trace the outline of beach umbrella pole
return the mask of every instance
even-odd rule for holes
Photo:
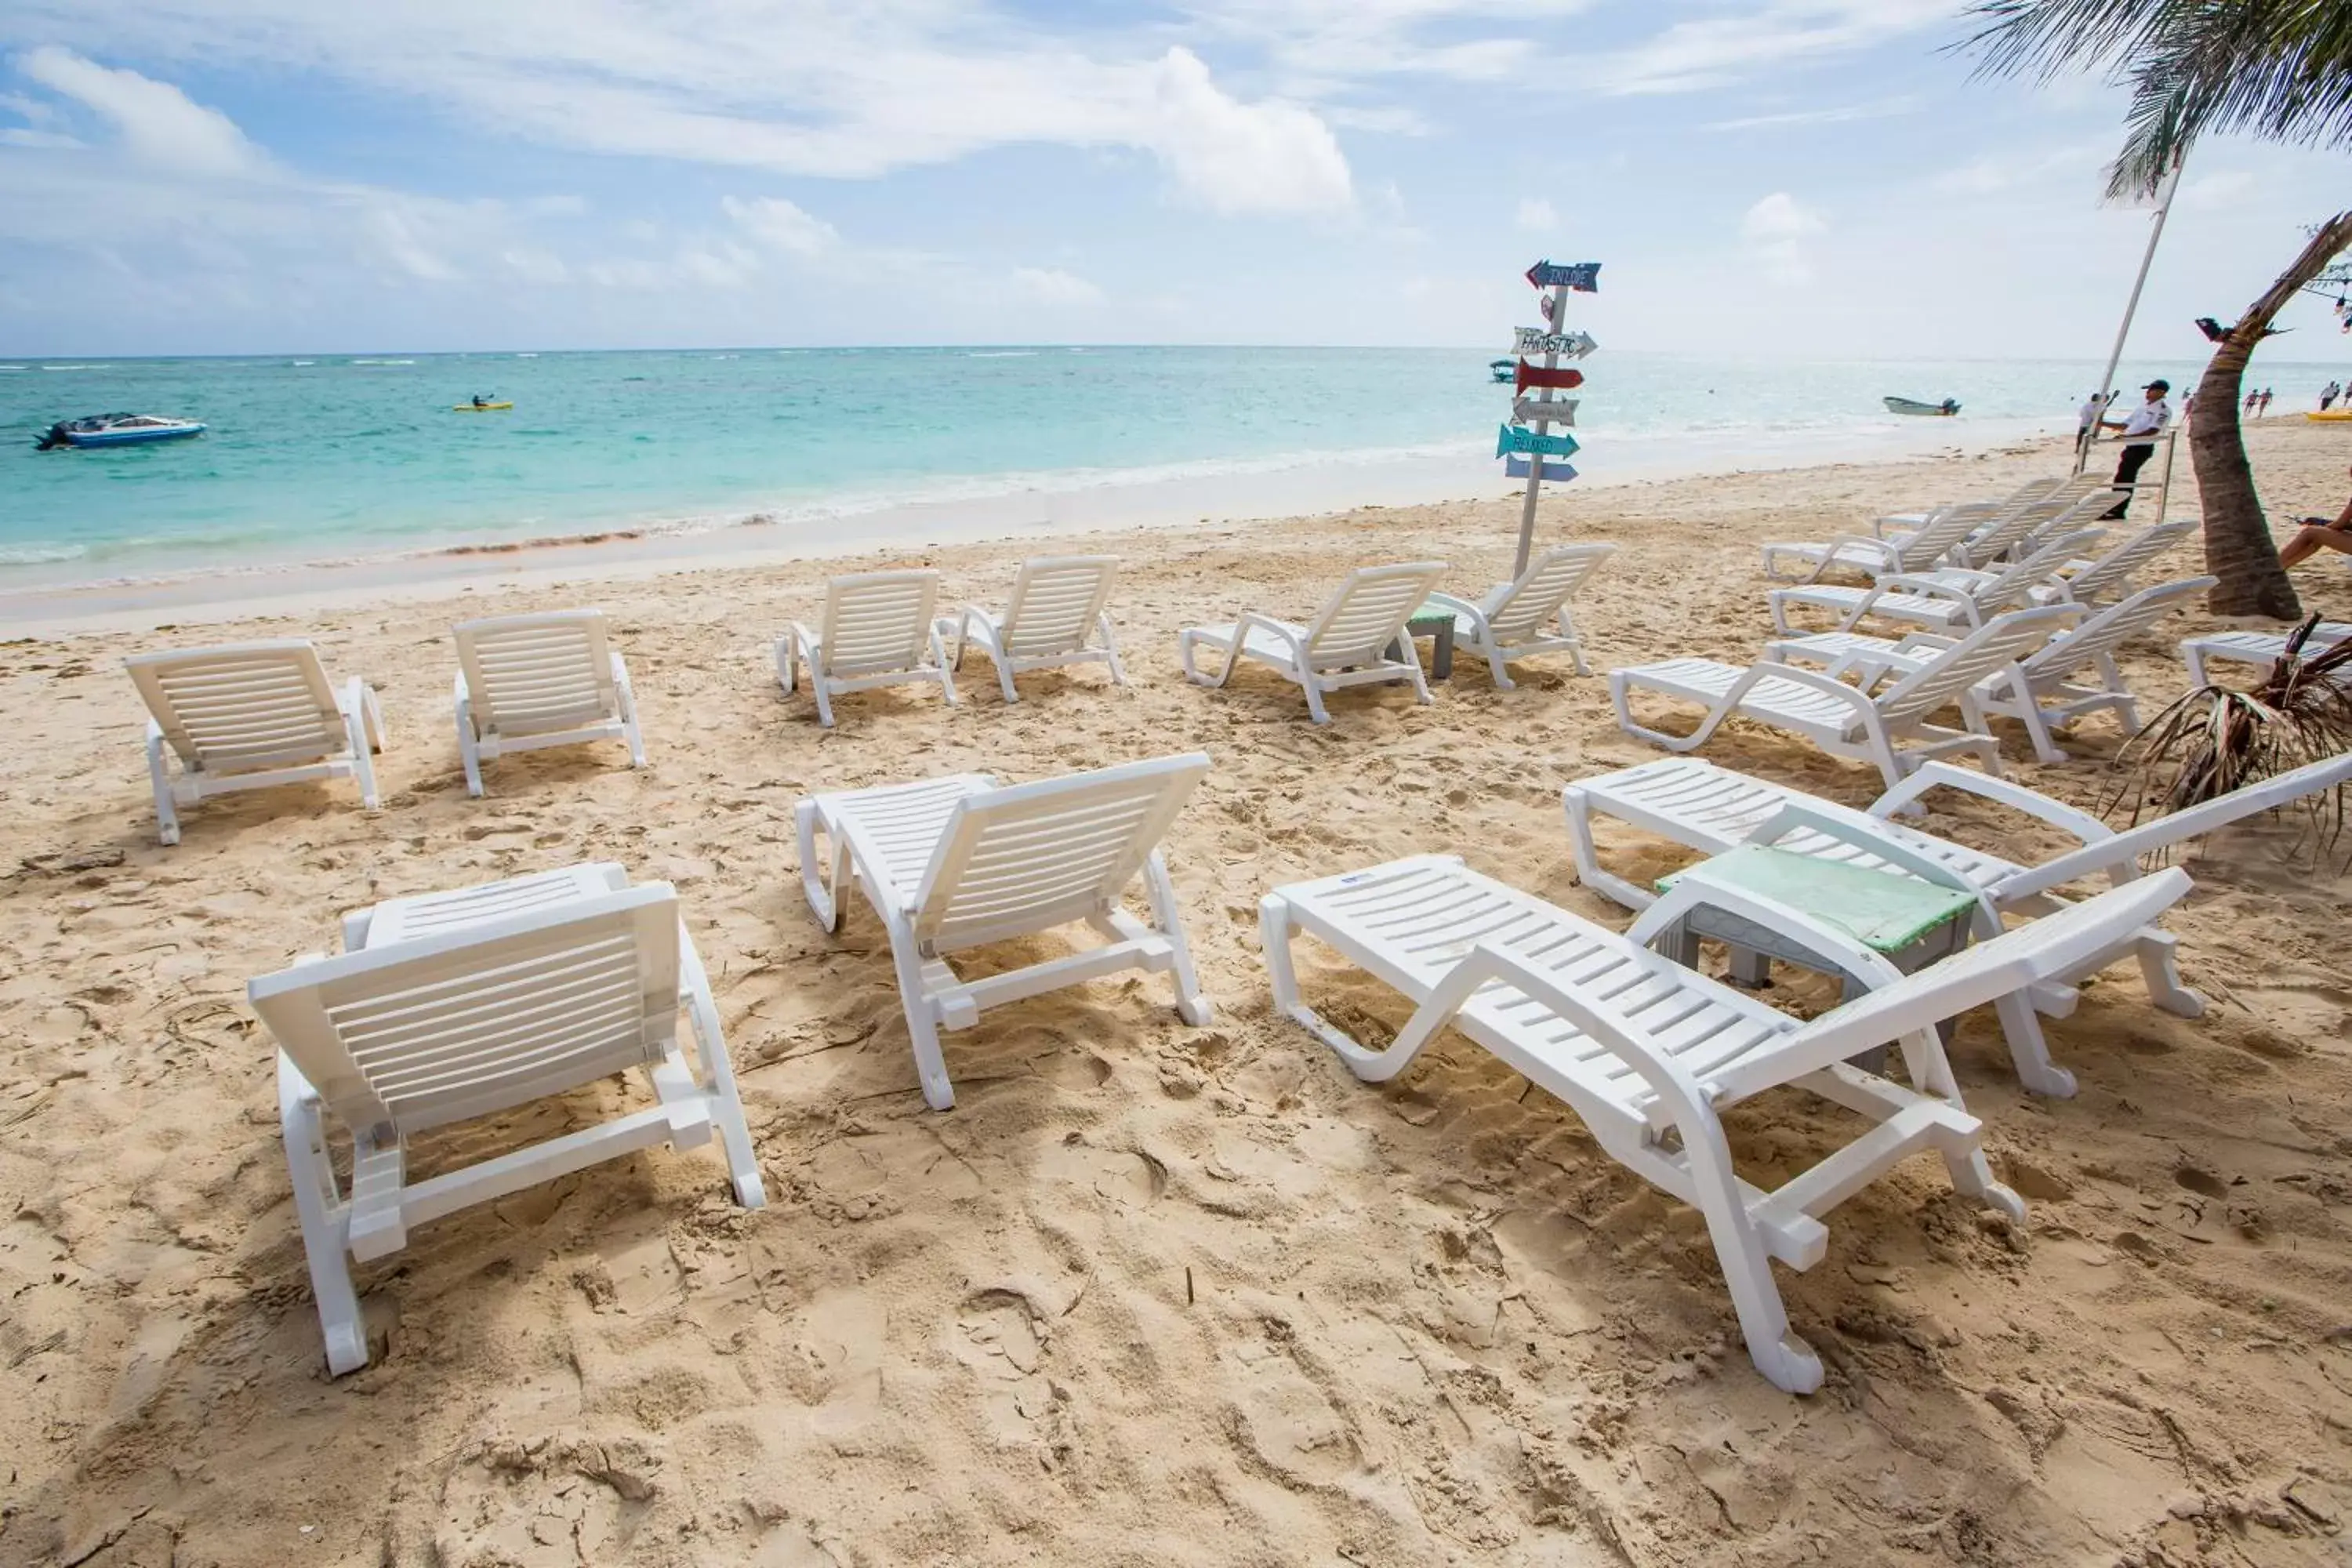
[[[2105,418],[2112,408],[2104,399],[2115,391],[2114,380],[2180,177],[2181,164],[2177,162],[2163,185],[2147,241],[2108,360],[2095,391],[2103,397],[2100,417]],[[2077,447],[2075,471],[2079,476],[2088,465],[2090,451],[2099,427],[2095,423]]]

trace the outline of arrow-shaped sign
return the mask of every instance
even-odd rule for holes
[[[1523,359],[1518,364],[1516,384],[1517,390],[1523,395],[1528,388],[1572,390],[1581,385],[1585,378],[1581,372],[1571,367],[1549,369],[1530,364]]]
[[[1577,478],[1579,473],[1572,466],[1561,461],[1544,461],[1541,479],[1565,482]],[[1522,457],[1510,457],[1506,461],[1505,477],[1508,479],[1525,479],[1530,477],[1535,459]]]
[[[1579,400],[1570,398],[1553,401],[1522,398],[1514,403],[1512,414],[1514,423],[1524,424],[1548,422],[1566,426],[1573,426]]]
[[[1540,435],[1523,427],[1504,425],[1498,427],[1498,441],[1496,456],[1499,458],[1515,453],[1565,458],[1571,456],[1579,449],[1579,444],[1571,434]]]
[[[1544,260],[1530,268],[1526,275],[1528,281],[1538,289],[1554,286],[1564,286],[1574,291],[1597,292],[1597,275],[1601,264],[1595,262],[1559,264]]]
[[[1514,353],[1521,355],[1539,353],[1558,353],[1572,359],[1580,359],[1594,352],[1600,346],[1590,335],[1580,331],[1560,333],[1548,332],[1542,328],[1515,328]]]

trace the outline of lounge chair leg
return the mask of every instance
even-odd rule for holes
[[[354,679],[352,690],[346,695],[343,705],[347,741],[352,758],[352,773],[361,792],[364,809],[373,811],[380,808],[380,798],[375,779],[366,717],[362,700],[363,687]]]
[[[1567,608],[1563,606],[1559,613],[1558,622],[1561,637],[1569,641],[1575,674],[1580,677],[1589,677],[1591,672],[1581,647],[1580,637]]]
[[[175,845],[180,841],[180,828],[164,753],[165,739],[160,727],[150,720],[146,742],[146,752],[153,790],[160,842],[166,847]]]
[[[824,878],[819,875],[819,857],[816,841],[819,820],[816,801],[804,798],[795,805],[795,824],[805,897],[824,930],[829,933],[838,932],[842,917],[842,906],[839,895],[843,873],[849,855],[846,842],[840,836],[828,832],[831,862]]]
[[[2072,1098],[2077,1090],[2074,1076],[2051,1060],[2037,1014],[2027,993],[2012,991],[2004,995],[1994,1005],[2020,1083],[2031,1092],[2052,1098]]]
[[[1590,800],[1585,792],[1571,784],[1563,790],[1563,809],[1579,881],[1624,907],[1641,911],[1655,901],[1656,894],[1601,867],[1591,826]]]
[[[893,960],[922,1094],[931,1109],[943,1111],[954,1108],[954,1091],[944,1063],[936,1018],[912,931],[900,920],[892,918],[890,933]]]
[[[828,688],[828,678],[813,666],[810,671],[810,684],[816,706],[821,727],[831,728],[835,722]]]
[[[930,647],[947,706],[957,707],[959,700],[953,682],[952,671],[948,663],[941,637],[935,624],[930,634]],[[1010,689],[1010,677],[1004,673],[1003,665],[998,665],[1000,676]]]
[[[995,669],[1004,701],[1008,704],[1017,703],[1019,700],[1009,662],[996,662]]]
[[[2192,1018],[2201,1016],[2207,1005],[2200,994],[2186,986],[2179,977],[2177,963],[2178,940],[2170,933],[2149,927],[2137,935],[2136,952],[2150,998],[2159,1008],[2181,1016]]]
[[[688,1015],[702,1070],[698,1081],[713,1102],[711,1121],[719,1135],[736,1199],[744,1208],[756,1209],[765,1205],[764,1185],[721,1031],[718,1011],[706,972],[681,921],[679,942]]]
[[[1147,896],[1152,910],[1154,924],[1171,943],[1177,1010],[1185,1022],[1197,1026],[1208,1025],[1213,1016],[1212,1004],[1201,988],[1181,921],[1173,886],[1160,851],[1155,848],[1147,858],[1144,873]]]
[[[331,1373],[339,1375],[361,1370],[369,1360],[363,1319],[352,1277],[344,1244],[340,1195],[336,1194],[317,1093],[282,1052],[278,1064],[282,1129],[296,1209]]]
[[[1696,1107],[1675,1118],[1698,1206],[1705,1217],[1753,1363],[1769,1382],[1790,1394],[1808,1394],[1819,1389],[1825,1374],[1818,1355],[1790,1328],[1762,1239],[1742,1204],[1728,1150],[1718,1123],[1711,1113]]]
[[[1490,647],[1487,657],[1494,684],[1497,689],[1513,689],[1515,684],[1508,676],[1505,661],[1499,648]]]
[[[632,767],[641,769],[646,765],[646,755],[634,699],[634,691],[619,655],[614,653],[612,659],[615,688],[623,724],[624,737],[630,752]]]
[[[1109,669],[1114,683],[1123,687],[1129,684],[1120,662],[1115,636],[1107,614],[1099,618],[1099,627],[1103,643],[1105,660]]]
[[[776,641],[773,657],[781,687],[786,695],[791,695],[795,689],[797,674],[797,652],[793,636],[789,631]]]
[[[1313,670],[1302,670],[1299,675],[1312,722],[1323,725],[1330,721],[1323,702]]]
[[[2189,687],[2193,690],[2201,689],[2210,685],[2202,648],[2184,647],[2182,651],[2188,672]]]
[[[485,793],[481,771],[478,742],[471,720],[469,700],[462,696],[457,700],[456,719],[463,769],[469,796],[480,798]]]

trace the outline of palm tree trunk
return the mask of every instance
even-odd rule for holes
[[[2219,346],[2199,383],[2189,445],[2201,498],[2207,570],[2220,581],[2208,598],[2208,609],[2221,615],[2261,615],[2288,621],[2302,616],[2300,603],[2280,559],[2256,491],[2243,441],[2239,415],[2243,374],[2252,353],[2280,310],[2352,242],[2352,211],[2346,211],[2321,226],[2291,267],[2252,304]]]

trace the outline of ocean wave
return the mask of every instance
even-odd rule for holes
[[[383,366],[414,366],[417,362],[413,359],[393,359],[358,358],[346,362],[352,365]]]
[[[22,364],[0,364],[0,372],[22,372],[31,368]]]
[[[41,564],[79,559],[89,554],[85,547],[72,544],[32,544],[18,546],[0,545],[0,566]]]
[[[984,359],[1023,357],[1035,357],[1038,351],[968,351],[964,357]]]
[[[68,363],[65,364],[44,364],[39,367],[45,372],[77,372],[100,370],[105,367],[97,364],[79,363]]]
[[[290,365],[299,367],[315,365],[316,362],[310,360],[294,360],[289,362]]]

